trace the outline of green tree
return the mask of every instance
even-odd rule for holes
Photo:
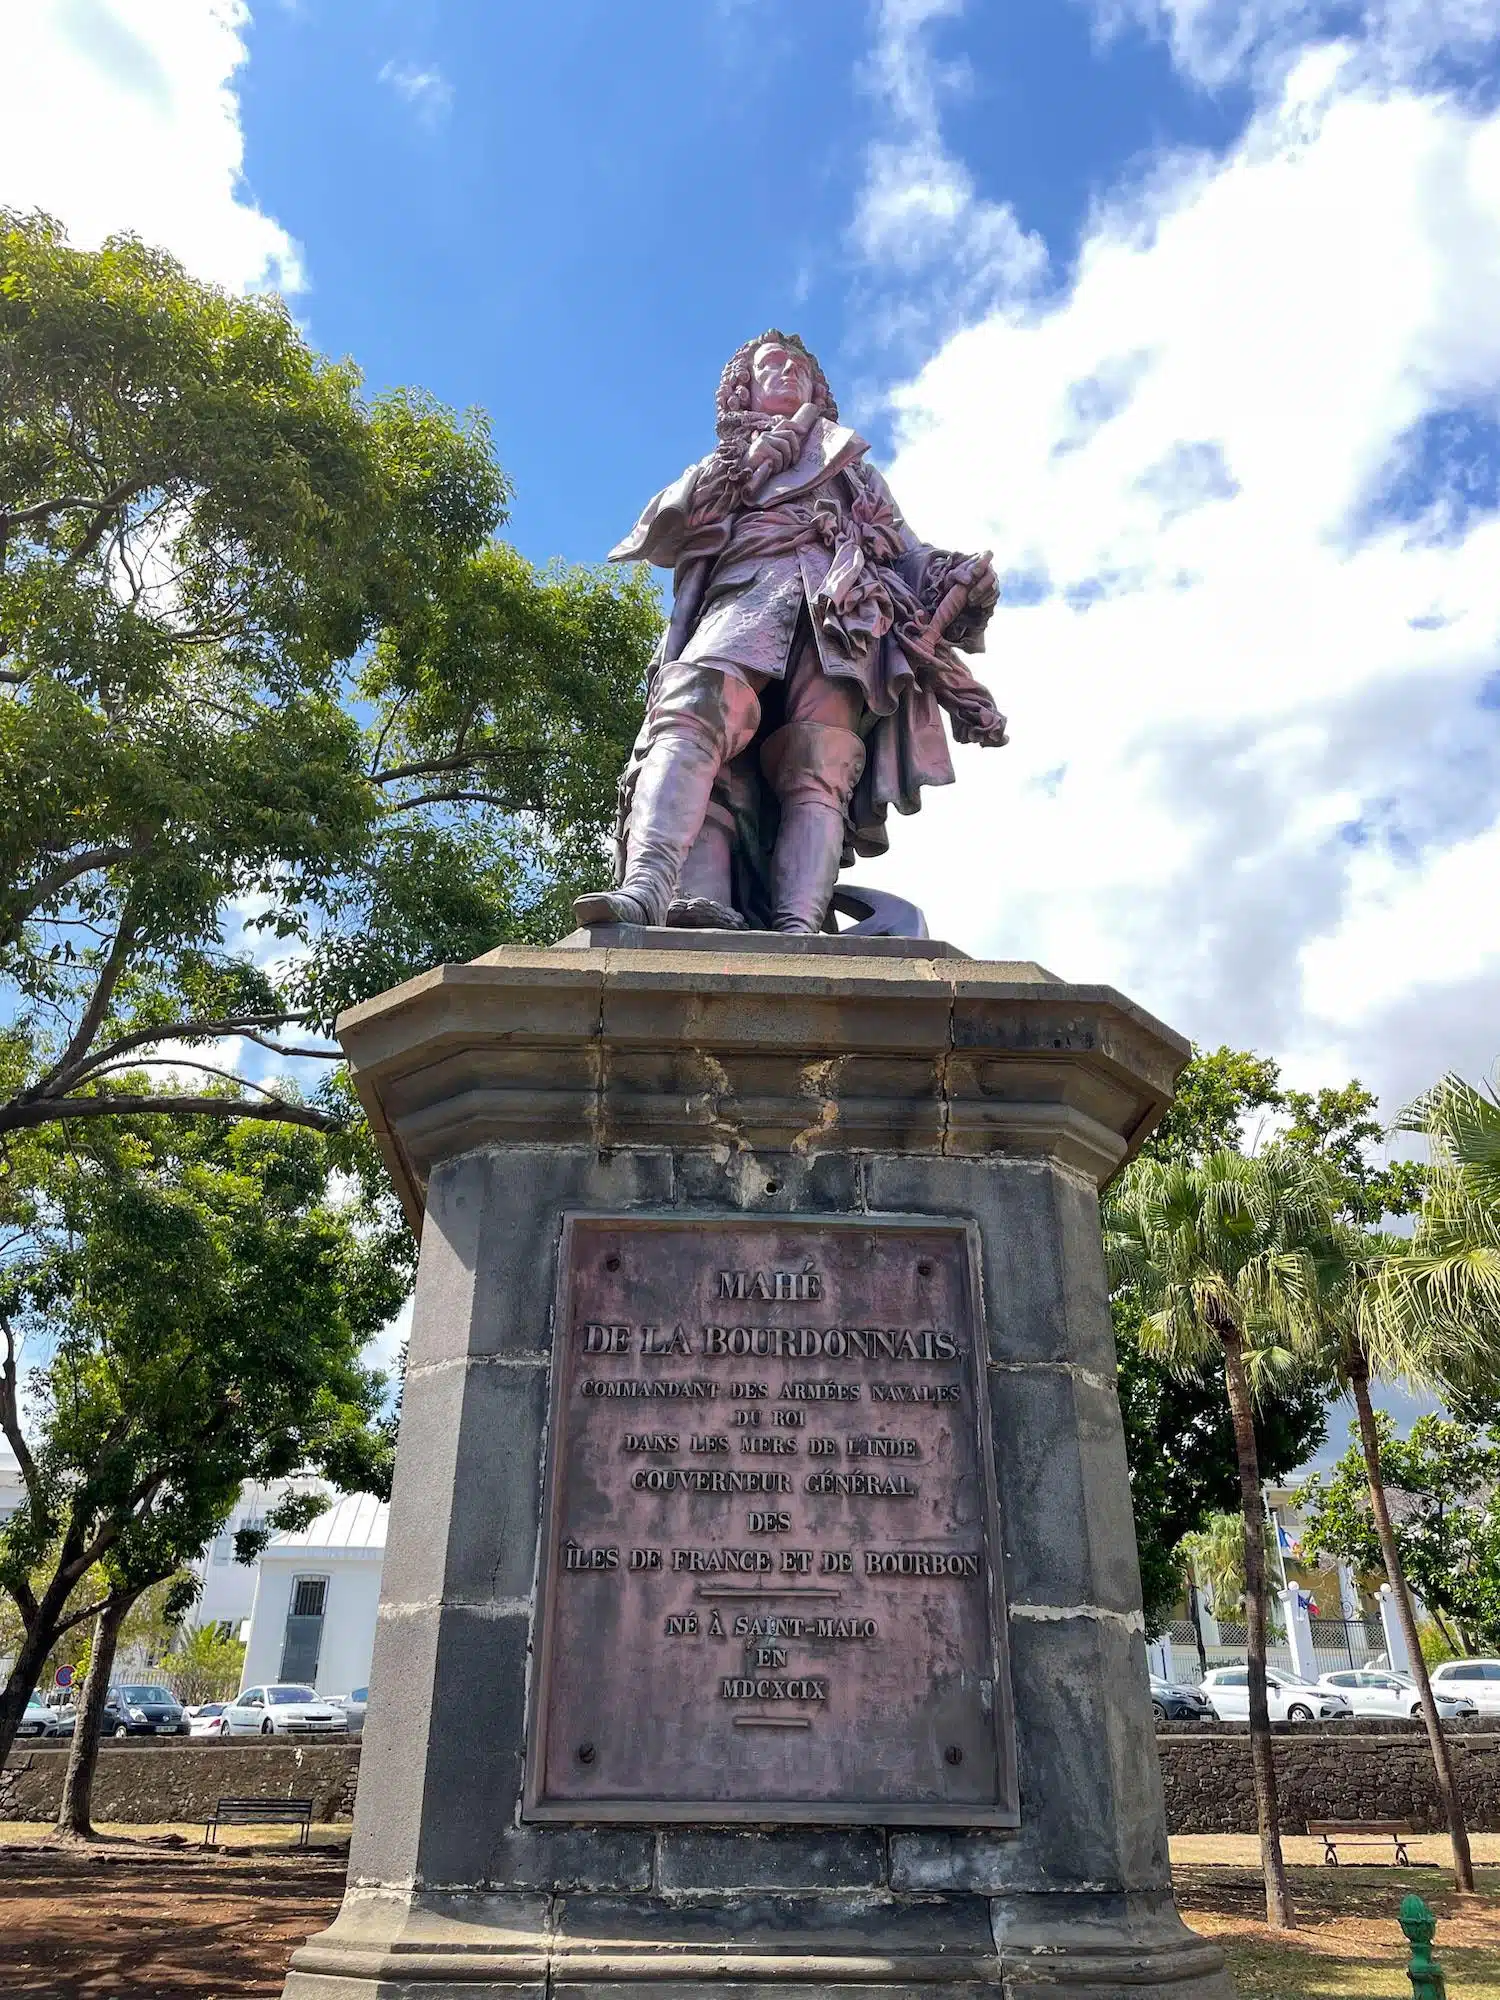
[[[1105,1246],[1113,1282],[1133,1288],[1142,1306],[1141,1345],[1184,1374],[1203,1373],[1215,1362],[1223,1368],[1235,1437],[1246,1576],[1250,1732],[1268,1920],[1274,1928],[1294,1923],[1283,1859],[1266,1687],[1267,1607],[1263,1502],[1253,1417],[1252,1377],[1266,1373],[1299,1344],[1316,1313],[1318,1267],[1314,1251],[1330,1225],[1332,1204],[1327,1174],[1296,1151],[1277,1149],[1253,1160],[1229,1149],[1210,1153],[1199,1165],[1140,1158],[1129,1167],[1110,1200]]]
[[[1247,1595],[1243,1523],[1239,1513],[1217,1512],[1207,1517],[1202,1527],[1184,1538],[1183,1553],[1201,1586],[1206,1590],[1216,1618],[1239,1623],[1237,1614],[1243,1609]],[[1267,1518],[1262,1539],[1267,1553],[1272,1550],[1274,1529]]]
[[[1222,1045],[1214,1052],[1196,1048],[1178,1079],[1173,1103],[1142,1149],[1147,1157],[1198,1164],[1215,1151],[1244,1150],[1246,1124],[1257,1113],[1274,1113],[1286,1103],[1276,1061]]]
[[[1387,1495],[1391,1529],[1403,1571],[1429,1611],[1446,1646],[1454,1653],[1500,1649],[1500,1444],[1490,1432],[1437,1414],[1419,1418],[1404,1441],[1386,1411],[1372,1413],[1381,1487]],[[1308,1539],[1320,1549],[1360,1570],[1377,1569],[1383,1556],[1373,1507],[1362,1424],[1350,1430],[1355,1442],[1327,1476],[1315,1474],[1300,1491]]]
[[[1147,1630],[1161,1631],[1180,1593],[1192,1588],[1183,1566],[1183,1540],[1216,1513],[1236,1508],[1239,1490],[1232,1420],[1223,1376],[1183,1376],[1142,1345],[1138,1330],[1144,1307],[1130,1285],[1116,1285],[1112,1299],[1117,1351],[1117,1380],[1126,1440]],[[1228,1148],[1240,1150],[1264,1117],[1284,1110],[1286,1102],[1274,1060],[1224,1046],[1212,1051],[1196,1050],[1179,1078],[1173,1106],[1144,1147],[1146,1157],[1199,1164],[1211,1153]],[[1257,1454],[1263,1482],[1279,1481],[1308,1461],[1326,1434],[1326,1399],[1315,1383],[1261,1381],[1254,1414]]]
[[[355,367],[314,354],[277,299],[228,297],[130,237],[78,252],[51,221],[0,215],[0,930],[0,1134],[131,1111],[290,1121],[327,1131],[351,1115],[350,1095],[253,1082],[238,1056],[248,1041],[283,1055],[338,1056],[306,1031],[327,1031],[340,1007],[442,959],[467,958],[508,938],[547,942],[565,925],[568,897],[596,875],[660,617],[645,571],[621,580],[583,569],[536,570],[494,538],[508,495],[481,416],[460,420],[417,391],[365,399]],[[237,1090],[143,1088],[141,1066],[236,1078]]]
[[[173,1649],[163,1656],[160,1665],[178,1697],[187,1707],[228,1697],[238,1691],[245,1653],[244,1641],[224,1635],[216,1625],[195,1624],[182,1626]]]
[[[1376,1114],[1379,1101],[1356,1078],[1340,1088],[1323,1088],[1315,1093],[1287,1091],[1281,1100],[1292,1121],[1280,1136],[1280,1143],[1301,1149],[1323,1161],[1335,1177],[1339,1215],[1358,1225],[1378,1225],[1388,1216],[1404,1216],[1420,1208],[1427,1182],[1426,1169],[1417,1161],[1398,1159],[1383,1163],[1370,1158],[1371,1148],[1385,1139],[1385,1129]]]
[[[1456,1884],[1462,1892],[1474,1888],[1470,1844],[1448,1745],[1435,1704],[1383,1480],[1371,1383],[1381,1381],[1428,1388],[1443,1388],[1446,1374],[1467,1348],[1439,1318],[1382,1309],[1386,1267],[1400,1263],[1410,1247],[1402,1239],[1378,1234],[1372,1225],[1418,1208],[1429,1189],[1426,1169],[1412,1161],[1381,1163],[1371,1158],[1371,1148],[1384,1137],[1375,1097],[1355,1079],[1341,1089],[1287,1093],[1285,1102],[1293,1120],[1281,1143],[1319,1161],[1330,1175],[1339,1218],[1324,1256],[1318,1338],[1305,1357],[1333,1394],[1349,1394],[1356,1408],[1371,1518],[1411,1662],[1450,1835]]]
[[[1147,1631],[1160,1633],[1189,1583],[1184,1561],[1186,1539],[1214,1517],[1238,1506],[1239,1490],[1233,1425],[1224,1378],[1177,1374],[1141,1342],[1138,1325],[1144,1308],[1127,1286],[1113,1298],[1117,1359],[1117,1383],[1126,1442]],[[1261,1383],[1253,1414],[1257,1455],[1263,1485],[1277,1484],[1304,1465],[1320,1446],[1326,1433],[1327,1399],[1315,1381],[1297,1379]]]
[[[1354,1401],[1370,1518],[1399,1619],[1419,1697],[1452,1846],[1456,1886],[1464,1893],[1473,1890],[1472,1858],[1463,1809],[1420,1642],[1414,1606],[1386,1491],[1380,1428],[1372,1398],[1372,1381],[1399,1382],[1418,1388],[1442,1387],[1447,1349],[1441,1324],[1381,1310],[1382,1276],[1386,1263],[1405,1254],[1405,1241],[1341,1223],[1333,1231],[1325,1254],[1317,1337],[1308,1347],[1308,1360],[1334,1392],[1348,1393]],[[1360,1188],[1366,1214],[1385,1197]],[[1352,1172],[1345,1181],[1360,1186]]]
[[[0,1701],[0,1756],[7,1750],[28,1693],[62,1633],[112,1607],[122,1617],[144,1588],[170,1575],[207,1543],[230,1513],[244,1479],[277,1480],[307,1466],[345,1486],[378,1490],[389,1475],[390,1443],[377,1426],[384,1384],[358,1361],[363,1344],[387,1321],[407,1288],[410,1260],[393,1264],[389,1244],[334,1176],[336,1149],[317,1134],[288,1125],[161,1116],[124,1126],[98,1120],[68,1144],[57,1138],[41,1221],[32,1224],[27,1253],[9,1268],[1,1312],[0,1426],[20,1464],[26,1497],[0,1534],[0,1584],[16,1602],[25,1635]],[[23,1426],[21,1352],[24,1339],[43,1357],[31,1371]],[[78,1586],[98,1566],[107,1580],[103,1596],[80,1604]]]
[[[1440,1337],[1445,1355],[1445,1387],[1451,1403],[1475,1416],[1494,1415],[1500,1395],[1500,1099],[1450,1074],[1402,1115],[1401,1128],[1427,1137],[1430,1155],[1427,1186],[1412,1240],[1382,1266],[1379,1311],[1403,1341],[1427,1342]]]

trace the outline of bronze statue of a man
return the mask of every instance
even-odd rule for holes
[[[954,779],[939,709],[948,710],[957,740],[1003,745],[1006,721],[952,649],[979,650],[999,591],[989,557],[948,554],[919,542],[905,523],[862,438],[843,425],[820,366],[798,337],[772,329],[736,350],[717,389],[718,447],[651,500],[632,533],[609,553],[612,561],[644,560],[674,569],[674,609],[651,665],[646,715],[621,785],[615,889],[578,898],[578,921],[816,932],[824,927],[840,865],[887,849],[887,810],[918,811],[921,787]]]

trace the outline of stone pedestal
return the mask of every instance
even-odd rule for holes
[[[1111,989],[1062,984],[1035,966],[832,947],[778,951],[767,938],[653,947],[498,951],[470,965],[441,968],[351,1012],[339,1025],[363,1099],[423,1242],[347,1896],[336,1922],[294,1954],[287,2000],[571,1992],[579,1995],[890,1995],[938,1989],[991,1995],[1048,1983],[1097,2000],[1122,1993],[1230,2000],[1220,1952],[1182,1927],[1172,1903],[1099,1226],[1096,1192],[1163,1113],[1187,1045]],[[623,1219],[787,1217],[961,1223],[975,1247],[977,1391],[988,1403],[1011,1694],[1018,1825],[810,1823],[527,1819],[527,1702],[535,1701],[549,1395],[565,1216]],[[600,1657],[601,1684],[622,1662]]]

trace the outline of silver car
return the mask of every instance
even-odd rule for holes
[[[354,1688],[350,1693],[330,1697],[330,1702],[341,1710],[345,1718],[349,1735],[356,1738],[362,1737],[369,1691],[368,1686]]]
[[[1307,1722],[1350,1717],[1353,1709],[1345,1695],[1322,1687],[1283,1670],[1268,1670],[1266,1675],[1269,1716],[1273,1722]],[[1214,1669],[1205,1676],[1202,1692],[1210,1699],[1220,1719],[1227,1722],[1249,1721],[1248,1669],[1242,1664]]]
[[[1319,1686],[1332,1689],[1347,1699],[1356,1715],[1419,1718],[1422,1712],[1419,1692],[1412,1677],[1386,1669],[1366,1669],[1330,1672],[1320,1677]],[[1435,1680],[1433,1687],[1435,1705],[1440,1719],[1466,1719],[1477,1715],[1476,1703],[1459,1693],[1459,1683],[1447,1688]]]
[[[344,1715],[333,1703],[319,1698],[313,1689],[299,1684],[268,1684],[244,1690],[226,1710],[227,1734],[232,1737],[255,1735],[309,1738],[341,1736],[348,1733]]]

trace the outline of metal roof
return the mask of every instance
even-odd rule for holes
[[[386,1541],[389,1507],[368,1494],[344,1496],[302,1530],[279,1533],[273,1536],[262,1556],[262,1562],[283,1554],[303,1554],[310,1551],[349,1555],[382,1556]]]

